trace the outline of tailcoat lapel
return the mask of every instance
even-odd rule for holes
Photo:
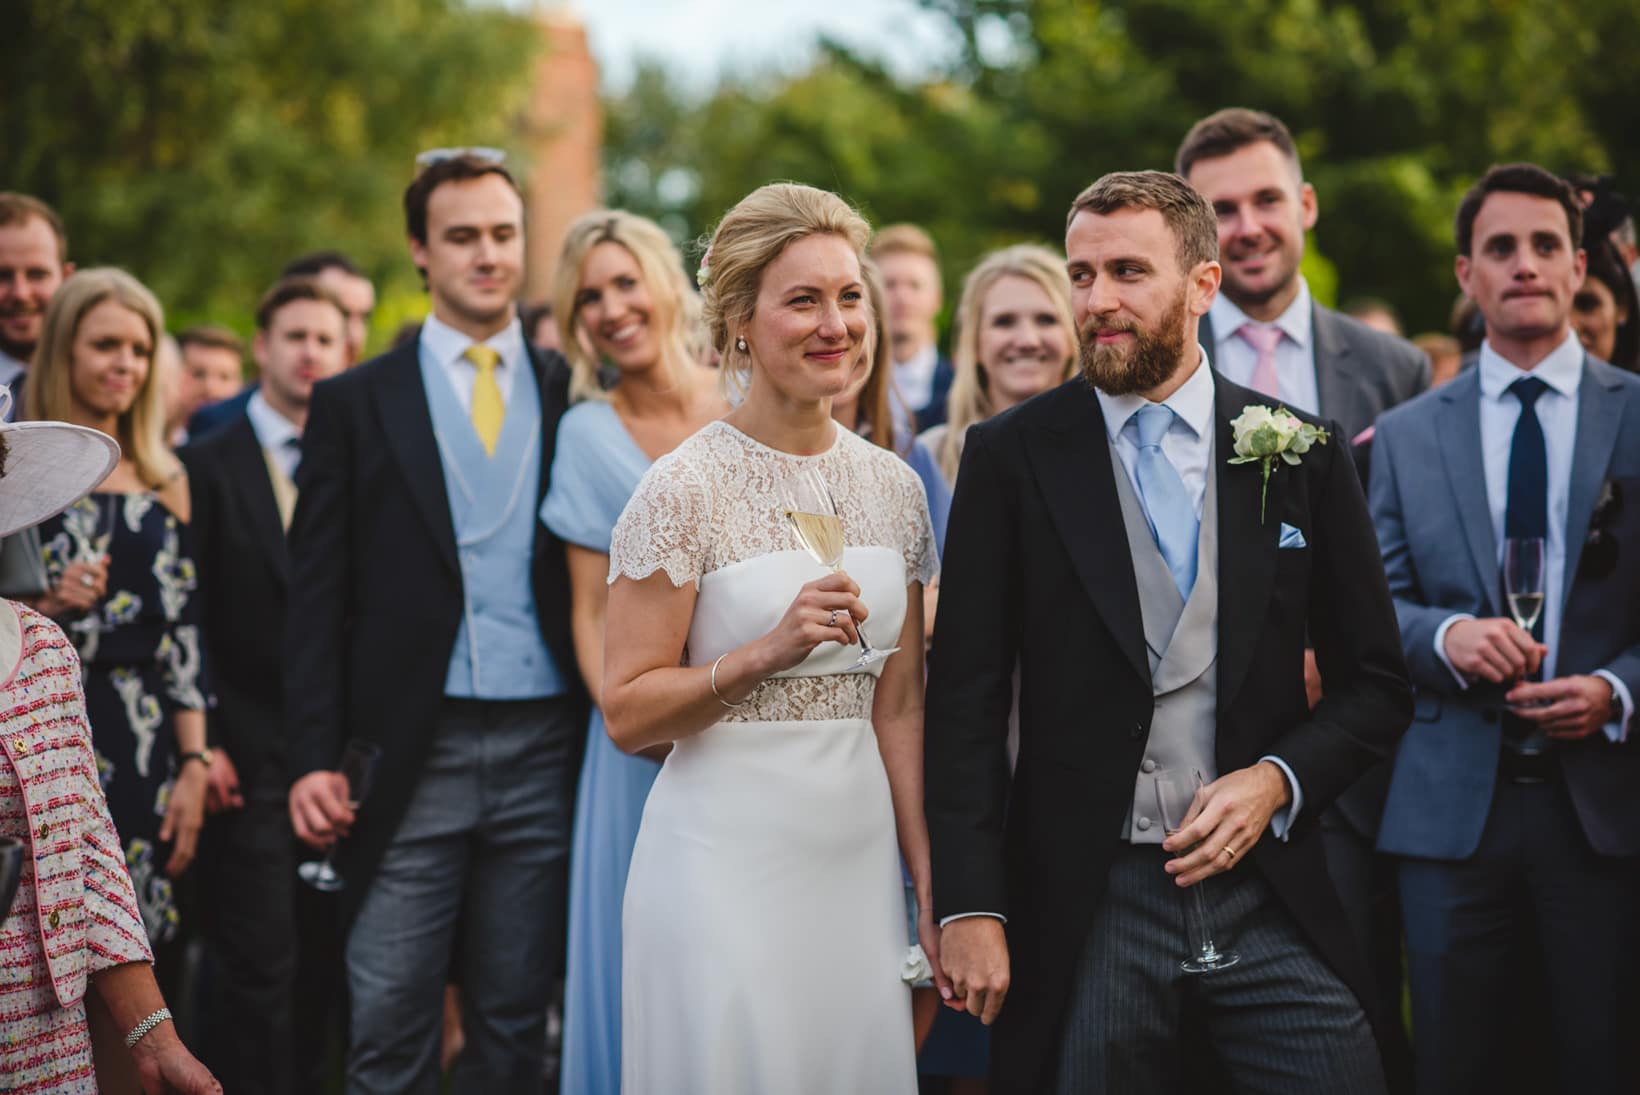
[[[381,428],[389,447],[404,476],[406,486],[452,572],[459,574],[454,530],[444,472],[433,429],[427,394],[422,382],[416,341],[406,345],[404,357],[391,368],[380,371],[375,386],[375,400],[379,411]]]
[[[1261,516],[1262,475],[1259,464],[1229,465],[1234,452],[1231,422],[1250,403],[1270,403],[1268,399],[1219,377],[1215,378],[1214,456],[1216,469],[1219,533],[1219,672],[1217,688],[1219,714],[1227,711],[1244,683],[1272,595],[1286,484],[1299,470],[1281,465],[1270,476]]]
[[[1151,678],[1136,579],[1113,474],[1125,474],[1125,470],[1114,468],[1102,411],[1093,387],[1079,379],[1060,388],[1053,397],[1059,403],[1045,429],[1026,433],[1028,455],[1054,525],[1064,543],[1083,586],[1131,666],[1148,687]]]
[[[284,530],[279,514],[264,455],[250,420],[246,415],[234,426],[226,448],[225,461],[233,487],[239,494],[254,527],[256,541],[263,549],[266,559],[282,585],[288,581],[288,555]]]

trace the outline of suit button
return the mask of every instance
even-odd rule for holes
[[[1153,759],[1145,758],[1141,765],[1141,772],[1148,774],[1154,772],[1157,766]]]
[[[1141,738],[1145,735],[1146,731],[1145,725],[1141,722],[1136,722],[1130,732],[1130,737],[1136,740]]]
[[[1136,824],[1137,829],[1142,832],[1147,831],[1151,828],[1152,822],[1150,818],[1142,816],[1137,819]]]
[[[1499,712],[1494,708],[1488,708],[1482,711],[1483,721],[1490,724],[1499,722]]]
[[[53,910],[48,917],[48,924],[50,928],[55,929],[60,926],[61,918],[59,910]]]

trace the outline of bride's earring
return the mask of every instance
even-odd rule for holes
[[[748,346],[743,336],[737,336],[735,343],[735,349],[741,353],[748,353]]]

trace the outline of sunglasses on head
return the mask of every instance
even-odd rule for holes
[[[1578,568],[1578,576],[1588,578],[1601,578],[1611,573],[1617,562],[1619,551],[1619,540],[1610,528],[1623,505],[1622,489],[1616,481],[1608,479],[1603,483],[1591,515],[1590,527],[1584,542]]]
[[[496,164],[504,164],[507,156],[504,150],[492,147],[476,146],[428,149],[418,154],[415,159],[415,165],[418,170],[424,170],[432,165],[454,159],[466,157]]]

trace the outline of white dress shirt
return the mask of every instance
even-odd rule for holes
[[[1320,414],[1313,341],[1313,300],[1306,281],[1300,275],[1296,297],[1271,326],[1278,328],[1283,336],[1276,349],[1276,367],[1279,386],[1278,400],[1291,409],[1313,414]],[[1258,353],[1238,332],[1243,325],[1253,321],[1220,290],[1209,311],[1216,345],[1214,352],[1219,371],[1234,383],[1250,388]]]
[[[931,344],[905,362],[896,362],[894,369],[894,382],[906,405],[914,412],[919,412],[927,408],[932,401],[934,377],[938,363],[937,347]]]
[[[419,341],[421,354],[430,357],[448,377],[464,413],[471,415],[473,389],[478,375],[477,366],[463,355],[475,340],[449,326],[431,314],[423,321]],[[515,318],[510,324],[483,342],[500,354],[495,376],[504,404],[509,401],[514,381],[520,369],[528,367],[528,357],[520,321]]]
[[[1486,495],[1500,568],[1504,553],[1509,463],[1515,427],[1521,412],[1521,401],[1507,389],[1521,377],[1534,376],[1548,386],[1533,406],[1544,433],[1548,486],[1544,584],[1543,633],[1547,652],[1542,665],[1542,679],[1554,679],[1565,596],[1564,575],[1571,473],[1578,428],[1578,403],[1585,353],[1575,334],[1571,334],[1531,371],[1521,370],[1483,342],[1479,357],[1479,420]],[[1608,681],[1622,706],[1623,716],[1605,726],[1606,735],[1615,742],[1624,740],[1634,712],[1633,700],[1626,686],[1613,674],[1599,670],[1594,674]],[[1445,619],[1434,635],[1435,652],[1463,689],[1472,683],[1452,666],[1445,649],[1445,634],[1454,623],[1473,616],[1460,612]]]
[[[268,403],[262,391],[258,389],[251,396],[246,406],[247,417],[261,448],[268,453],[287,477],[293,479],[301,458],[300,444],[301,430]]]
[[[0,349],[0,384],[9,389],[20,375],[24,373],[27,364],[9,355],[5,350]],[[11,420],[20,411],[15,399],[6,420]]]

